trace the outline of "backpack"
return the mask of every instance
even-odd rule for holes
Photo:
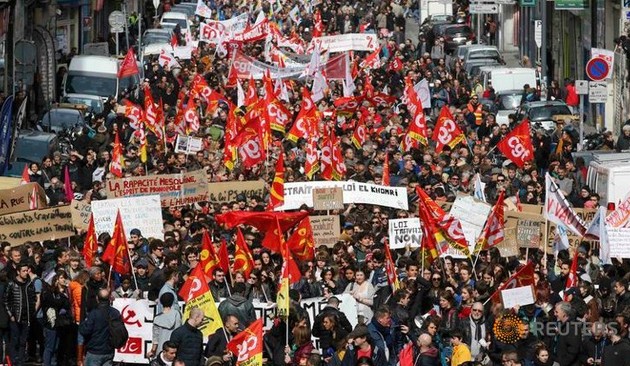
[[[109,342],[113,348],[118,349],[124,346],[127,342],[129,335],[125,325],[120,316],[112,318],[107,314],[108,318],[108,327],[110,338]]]

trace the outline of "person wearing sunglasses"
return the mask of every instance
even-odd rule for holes
[[[484,312],[484,305],[480,302],[474,302],[469,315],[461,320],[460,327],[462,334],[462,341],[470,346],[471,356],[475,359],[481,354],[487,350],[483,348],[487,345],[486,341],[489,339],[491,332],[490,325],[486,322],[486,318]]]

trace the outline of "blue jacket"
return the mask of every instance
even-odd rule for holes
[[[97,308],[90,311],[85,321],[79,326],[79,331],[84,338],[87,352],[98,355],[113,355],[115,351],[114,347],[111,346],[109,328],[109,319],[120,317],[120,312],[108,304],[100,303]],[[103,316],[107,313],[108,317]]]

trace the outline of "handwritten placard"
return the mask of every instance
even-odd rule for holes
[[[310,216],[311,225],[313,230],[313,234],[316,245],[324,245],[328,247],[331,247],[339,241],[340,231],[341,233],[339,216],[336,215]]]
[[[516,232],[516,239],[518,247],[531,248],[539,248],[540,244],[541,230],[541,223],[539,220],[535,220],[519,219],[517,223]]]
[[[106,186],[107,198],[135,197],[159,194],[161,199],[161,203],[162,207],[180,206],[208,200],[208,191],[207,176],[204,170],[198,170],[179,174],[161,175],[156,175],[108,180]]]
[[[322,210],[324,211],[329,210],[342,209],[344,208],[343,201],[343,189],[340,187],[329,187],[325,188],[314,188],[312,192],[313,192],[313,206],[314,210]]]
[[[85,202],[81,201],[73,200],[71,204],[72,214],[72,220],[74,227],[78,230],[87,230],[91,213],[91,205]]]
[[[620,228],[610,227],[606,226],[606,230],[608,238],[610,249],[610,258],[630,258],[630,245],[627,244],[630,243],[630,228]]]
[[[0,215],[4,215],[18,212],[29,211],[31,206],[31,202],[35,196],[37,200],[36,208],[42,209],[47,207],[45,191],[43,189],[38,183],[29,183],[26,184],[7,189],[0,190]]]
[[[500,256],[504,258],[514,256],[518,256],[519,252],[516,241],[516,227],[506,227],[504,233],[505,231],[505,239],[500,243],[496,246],[500,253]]]
[[[535,303],[535,299],[533,290],[532,286],[524,286],[503,290],[502,289],[501,294],[505,310],[506,309],[510,309],[516,306],[523,306]]]
[[[59,206],[59,207],[23,212],[0,216],[0,241],[7,241],[11,243],[11,246],[17,246],[29,241],[42,241],[46,240],[66,238],[75,234],[72,222],[71,206]]]
[[[139,229],[145,238],[154,238],[163,239],[163,227],[162,210],[160,204],[160,196],[155,195],[148,196],[101,200],[92,202],[92,211],[94,216],[95,228],[98,236],[104,232],[112,234],[118,210],[121,212],[123,224],[127,237],[129,237],[130,231],[135,228]]]
[[[251,198],[255,196],[259,197],[261,200],[264,196],[265,190],[265,182],[261,180],[256,181],[218,182],[212,183],[208,183],[208,202],[216,204],[219,203],[227,203],[236,201],[238,195],[243,195],[247,198]]]
[[[422,236],[422,230],[420,220],[417,218],[409,218],[405,219],[393,219],[389,220],[389,245],[391,249],[398,249],[405,248],[406,245],[410,245],[411,248],[415,248],[421,246]]]

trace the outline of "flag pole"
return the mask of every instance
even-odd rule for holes
[[[135,289],[138,290],[138,285],[136,275],[133,268],[133,264],[131,256],[127,245],[125,244],[126,249],[128,256],[130,266],[130,270],[134,279]]]
[[[109,289],[110,287],[111,277],[113,269],[113,267],[110,263],[110,268],[108,276],[107,288]]]

